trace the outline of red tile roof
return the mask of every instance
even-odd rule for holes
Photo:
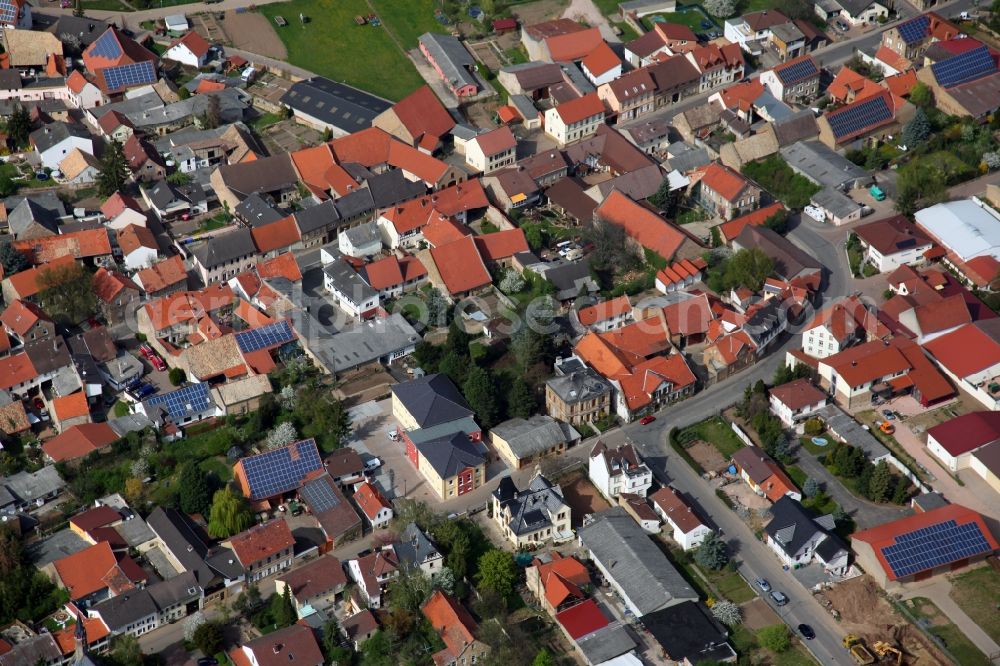
[[[713,162],[703,168],[700,181],[703,187],[707,187],[717,193],[730,203],[737,200],[746,187],[750,184],[748,180],[738,173],[723,165]]]
[[[264,253],[291,247],[301,239],[298,229],[293,216],[289,215],[275,222],[261,226],[252,228],[251,233],[255,244],[259,252]]]
[[[475,243],[484,261],[493,262],[512,257],[516,253],[530,251],[522,228],[514,228],[516,229],[502,230],[475,237]]]
[[[293,253],[289,252],[278,255],[270,259],[263,260],[258,262],[256,268],[259,277],[264,279],[279,278],[284,278],[294,283],[302,280],[302,272]]]
[[[780,202],[776,202],[769,205],[742,216],[733,219],[719,226],[721,236],[725,241],[729,241],[737,237],[747,225],[759,226],[763,225],[768,218],[777,213],[784,210],[784,206]]]
[[[875,221],[856,227],[853,231],[861,240],[875,248],[878,252],[884,256],[910,250],[915,246],[922,246],[931,244],[931,240],[915,225],[902,215],[895,215],[891,217]]]
[[[187,273],[180,255],[174,255],[169,258],[152,265],[148,268],[140,270],[136,275],[144,290],[149,295],[175,285],[186,283]]]
[[[78,391],[67,396],[52,398],[51,405],[54,417],[59,421],[62,421],[84,416],[89,416],[90,412],[86,394],[82,391]]]
[[[446,135],[456,124],[454,120],[436,96],[430,86],[425,85],[415,91],[395,104],[393,108],[397,117],[411,135],[418,141],[425,135],[440,138]]]
[[[28,381],[37,377],[38,373],[26,353],[20,353],[9,356],[0,358],[0,388],[9,389]]]
[[[55,260],[66,258],[79,259],[110,255],[112,251],[107,228],[102,227],[97,229],[88,229],[28,240],[14,241],[13,247],[28,255],[33,265],[50,264]]]
[[[903,56],[884,45],[881,45],[874,54],[874,58],[886,64],[890,67],[900,72],[907,70],[912,67],[912,63]],[[884,80],[887,82],[890,77],[888,77]],[[915,72],[911,72],[915,76]]]
[[[880,98],[889,111],[889,116],[875,120],[866,125],[862,125],[847,123],[843,124],[843,134],[834,134],[837,143],[840,144],[863,136],[873,130],[890,124],[895,121],[895,112],[902,100],[898,100],[890,91],[877,86],[881,92],[875,94],[856,97],[853,102],[832,111],[828,111],[824,117],[833,129],[834,125],[830,120],[844,116],[859,115],[863,118],[867,115],[870,109],[883,106],[876,101]],[[841,127],[841,123],[836,123],[836,127]]]
[[[466,237],[434,248],[430,250],[435,266],[446,288],[450,294],[461,294],[492,283],[492,279],[480,256],[478,249],[472,237]]]
[[[435,215],[427,225],[423,227],[422,233],[426,242],[431,246],[434,247],[471,235],[471,231],[464,225],[449,217],[443,217],[439,215]]]
[[[157,61],[157,56],[143,47],[133,40],[125,36],[114,26],[110,26],[102,35],[83,51],[82,57],[88,71],[96,73],[103,68],[146,61]],[[112,40],[118,44],[117,56],[111,57],[104,55],[113,51],[105,46],[107,40]]]
[[[198,291],[176,292],[148,303],[144,306],[154,330],[159,331],[178,324],[194,322],[232,303],[235,297],[231,287],[227,284],[215,284]]]
[[[243,648],[233,648],[228,655],[239,666],[250,666],[250,662],[243,650],[249,650],[253,653],[255,666],[287,666],[291,664],[300,664],[310,666],[326,663],[313,631],[307,624],[296,624],[260,637],[244,644]]]
[[[0,315],[0,323],[16,335],[23,338],[32,327],[40,320],[51,321],[45,312],[37,305],[31,302],[15,299]]]
[[[556,107],[556,111],[565,125],[569,125],[580,122],[586,119],[603,114],[605,110],[603,103],[596,93],[590,93],[561,104]]]
[[[158,245],[154,235],[151,230],[146,227],[130,224],[117,231],[117,242],[124,255],[128,255],[140,248],[145,248],[158,250]]]
[[[89,82],[79,70],[74,70],[67,79],[67,85],[74,94],[79,94],[87,84]]]
[[[348,580],[340,561],[332,555],[323,555],[315,560],[294,570],[278,576],[276,580],[285,582],[291,589],[291,595],[302,604],[319,595],[336,590],[347,584]]]
[[[369,520],[374,520],[382,509],[392,509],[392,505],[379,491],[374,485],[366,481],[357,488],[355,492],[354,498],[359,507]]]
[[[198,58],[202,58],[208,54],[210,47],[209,42],[192,29],[182,37],[174,40],[169,46],[168,49],[180,44],[182,44]]]
[[[141,208],[137,201],[131,196],[116,192],[104,202],[100,208],[102,214],[107,218],[111,220],[118,216],[127,208],[137,211],[141,211]],[[101,118],[102,119],[115,113],[116,112],[112,112]]]
[[[914,308],[914,314],[922,336],[954,328],[973,322],[963,294],[958,293],[939,301],[924,304]]]
[[[398,204],[381,215],[391,223],[398,234],[404,234],[428,225],[435,218],[448,217],[444,212],[437,210],[437,203],[433,197],[421,197]]]
[[[430,196],[435,208],[444,215],[455,216],[462,212],[488,207],[489,203],[487,196],[480,179],[472,179],[438,191]]]
[[[74,460],[83,457],[92,452],[107,447],[119,438],[107,423],[92,423],[73,426],[41,445],[45,454],[55,462]]]
[[[108,542],[100,542],[81,551],[56,560],[53,565],[62,584],[68,590],[71,601],[79,600],[106,588],[113,584],[117,585],[122,573],[118,566],[118,562]],[[131,589],[132,585],[126,579],[117,592]]]
[[[952,521],[960,526],[975,523],[985,539],[990,552],[995,552],[1000,546],[981,515],[974,511],[958,504],[949,504],[926,512],[919,513],[852,534],[850,540],[865,542],[871,546],[879,563],[890,580],[897,580],[899,576],[885,557],[884,549],[896,543],[900,537],[921,529]],[[967,556],[955,551],[954,559],[949,562],[939,562],[937,566],[964,561]],[[973,553],[977,555],[984,553]]]
[[[584,598],[579,587],[588,585],[590,581],[587,569],[579,560],[572,556],[564,557],[556,551],[552,551],[550,562],[542,562],[536,559],[532,562],[532,566],[536,568],[547,601],[553,608],[557,608],[569,598]]]
[[[707,295],[703,293],[695,297],[667,305],[662,310],[667,325],[672,335],[692,336],[705,334],[708,330],[710,323],[716,319]]]
[[[630,311],[632,306],[628,296],[623,294],[622,296],[609,300],[600,302],[580,309],[577,313],[578,319],[582,325],[587,326],[619,316],[623,315]]]
[[[685,233],[652,211],[642,206],[621,192],[614,189],[595,211],[597,217],[623,227],[628,235],[645,248],[655,252],[668,261],[672,259],[686,239]]]
[[[975,374],[1000,362],[1000,343],[975,324],[968,324],[952,332],[946,334],[924,344],[923,347],[944,367],[957,377],[962,378]]]
[[[112,134],[118,127],[123,126],[129,127],[134,129],[134,126],[128,118],[123,114],[117,111],[110,111],[102,116],[98,121],[98,125],[106,135]],[[120,199],[123,195],[117,192],[111,196]],[[79,74],[75,70],[73,74]],[[105,212],[106,217],[114,217],[108,216]],[[104,210],[103,205],[101,210]]]
[[[990,285],[1000,276],[1000,262],[990,255],[983,255],[971,259],[965,263],[965,275],[978,287],[986,287]]]
[[[478,626],[465,608],[458,601],[438,589],[423,606],[420,611],[427,619],[436,632],[440,635],[448,650],[456,659],[465,650],[466,646],[476,640],[475,636]]]
[[[616,67],[621,67],[622,62],[619,58],[606,42],[601,41],[596,47],[585,56],[581,63],[594,77],[598,77],[612,70]]]
[[[427,274],[427,270],[417,258],[409,254],[401,258],[394,256],[390,256],[365,265],[364,267],[369,285],[375,289],[385,289],[397,286],[416,279]]]
[[[503,126],[479,135],[474,139],[486,157],[490,157],[516,148],[517,144],[516,139],[508,127]]]
[[[567,633],[573,640],[577,640],[607,626],[609,621],[593,599],[588,599],[557,614],[555,618],[563,627]]]
[[[831,82],[827,89],[827,93],[834,99],[842,103],[852,99],[862,99],[881,92],[882,88],[874,82],[864,77],[848,67],[843,66]]]
[[[928,437],[932,437],[951,455],[955,457],[962,455],[1000,438],[1000,412],[981,411],[958,416],[931,428],[927,431]]]
[[[791,410],[795,411],[811,405],[825,402],[827,394],[815,386],[808,379],[802,378],[770,389],[769,394]]]
[[[112,507],[106,505],[102,505],[85,511],[72,517],[69,522],[78,529],[84,532],[89,532],[97,528],[111,525],[122,520],[121,514]]]
[[[662,487],[650,496],[650,501],[663,512],[674,525],[684,533],[687,534],[704,524],[692,509],[672,487]]]
[[[302,149],[289,153],[293,165],[300,178],[304,183],[315,186],[324,191],[331,187],[331,183],[327,176],[327,172],[336,165],[330,144],[323,143],[317,146]],[[342,195],[347,192],[340,191]]]
[[[549,51],[550,59],[554,62],[572,62],[580,60],[604,41],[599,29],[595,27],[581,30],[567,34],[558,35],[545,39]]]
[[[637,410],[651,403],[654,395],[664,383],[669,384],[669,393],[678,392],[693,386],[696,382],[696,377],[680,353],[667,356],[656,356],[634,366],[629,374],[618,377],[622,393],[629,410]]]
[[[231,538],[230,544],[240,563],[245,567],[262,561],[294,546],[295,541],[287,523],[282,517],[263,524],[255,526]]]

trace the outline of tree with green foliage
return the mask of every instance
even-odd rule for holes
[[[224,637],[222,625],[218,622],[212,621],[206,621],[197,627],[193,632],[192,642],[205,656],[210,657],[219,652],[223,649]]]
[[[179,100],[188,100],[191,96],[191,91],[185,86],[180,86],[177,92]]]
[[[361,644],[362,666],[396,666],[397,662],[390,634],[387,631],[379,630],[368,639]]]
[[[931,133],[931,125],[926,113],[923,108],[918,107],[911,121],[907,123],[902,132],[902,140],[905,146],[909,149],[914,149],[920,144],[927,140]]]
[[[215,477],[201,471],[196,462],[188,462],[182,468],[178,483],[178,500],[180,509],[185,513],[207,515],[212,506],[213,494],[216,489]]]
[[[513,380],[507,402],[508,410],[508,417],[515,418],[522,418],[526,419],[534,413],[537,407],[537,402],[530,386],[520,375]]]
[[[548,650],[544,648],[537,653],[532,663],[532,666],[556,666],[556,661]]]
[[[447,350],[453,352],[461,357],[468,358],[470,354],[469,346],[473,338],[464,328],[465,327],[456,320],[450,323],[448,334],[445,345]]]
[[[247,618],[260,608],[263,602],[261,594],[259,589],[256,585],[251,583],[244,588],[233,603],[234,610]]]
[[[355,655],[352,649],[343,646],[344,640],[338,620],[335,614],[331,613],[322,628],[322,639],[321,648],[328,663],[337,666],[348,666],[352,663]]]
[[[222,123],[221,110],[218,95],[214,94],[208,94],[207,106],[203,114],[200,116],[199,121],[202,129],[217,129]]]
[[[494,548],[483,554],[478,561],[477,584],[485,589],[492,591],[506,601],[513,594],[517,578],[517,567],[513,556],[510,552]]]
[[[501,398],[495,379],[490,371],[474,364],[468,371],[462,387],[462,392],[470,406],[476,415],[479,422],[484,428],[489,429],[500,421],[501,414],[500,409]]]
[[[589,257],[592,266],[599,271],[605,271],[620,275],[641,266],[641,259],[627,235],[623,227],[610,221],[599,218],[583,228],[583,236],[594,245],[594,250]]]
[[[658,209],[661,210],[666,217],[672,218],[676,215],[678,206],[680,202],[680,189],[671,189],[671,185],[668,178],[664,178],[657,190],[653,195],[649,197],[649,202]]]
[[[100,196],[106,198],[121,190],[129,178],[129,172],[123,148],[122,143],[113,139],[105,148],[101,161],[101,166],[97,184]]]
[[[789,649],[791,645],[791,639],[787,626],[782,624],[766,627],[762,629],[758,632],[758,636],[761,646],[775,653],[780,653]]]
[[[438,365],[438,371],[446,375],[458,386],[463,385],[469,370],[470,362],[469,358],[460,355],[452,350],[448,350],[441,359]]]
[[[909,101],[916,106],[922,108],[926,108],[932,106],[934,102],[933,92],[924,82],[919,82],[914,85],[910,92]]]
[[[774,272],[774,262],[763,250],[754,247],[741,249],[737,252],[726,262],[725,277],[726,284],[731,288],[742,286],[756,292],[761,289],[765,280]]]
[[[787,232],[789,216],[788,211],[782,208],[765,219],[763,225],[776,233],[783,235]]]
[[[94,313],[97,308],[97,299],[92,276],[80,263],[70,263],[47,268],[41,271],[38,278],[39,298],[46,313],[55,320],[66,325],[76,325]]]
[[[778,386],[802,378],[810,378],[812,375],[812,368],[802,363],[798,363],[794,369],[786,364],[779,365],[772,378],[772,386]]]
[[[290,586],[286,585],[282,594],[276,594],[272,596],[271,607],[271,618],[277,629],[289,627],[297,621],[297,613],[290,595]]]
[[[711,532],[698,547],[695,551],[694,558],[699,565],[705,568],[715,571],[719,571],[728,563],[730,558],[728,546],[715,532]]]
[[[216,538],[227,538],[245,530],[253,524],[253,515],[248,504],[243,496],[235,494],[230,487],[226,487],[215,492],[212,502],[208,527],[209,534]]]
[[[116,636],[111,643],[110,655],[117,666],[142,666],[143,662],[143,653],[137,637],[129,632]]]
[[[168,374],[168,378],[172,386],[179,386],[185,383],[187,379],[185,370],[183,368],[175,367],[176,368],[171,368]]]
[[[891,495],[893,483],[893,476],[886,461],[882,460],[874,467],[867,485],[867,497],[878,504],[887,501]]]
[[[3,270],[4,276],[10,276],[28,268],[30,264],[25,254],[15,248],[10,242],[0,245],[0,266]]]
[[[29,136],[32,130],[32,125],[30,115],[27,109],[19,103],[17,103],[11,115],[6,124],[6,132],[11,143],[17,148],[25,148],[28,146]]]
[[[814,497],[820,493],[821,489],[819,482],[814,478],[810,477],[803,483],[802,490],[804,496],[808,498]]]
[[[548,340],[547,336],[533,330],[531,326],[524,324],[511,336],[510,348],[522,370],[526,371],[536,364],[544,360]]]
[[[523,228],[525,235],[526,242],[533,251],[537,251],[544,248],[547,240],[540,224],[525,224]]]
[[[342,446],[345,441],[349,439],[353,427],[348,409],[342,401],[334,397],[330,389],[317,382],[311,382],[307,391],[300,396],[293,414],[295,422],[302,437],[315,439],[321,450],[325,453],[331,452]]]
[[[321,136],[321,142],[325,143],[330,141],[333,137],[333,131],[328,125],[324,130]]]
[[[928,161],[924,158],[917,158],[899,169],[896,186],[897,192],[895,203],[896,210],[903,215],[911,216],[915,211],[942,201],[947,195],[947,179],[945,173],[933,163]]]

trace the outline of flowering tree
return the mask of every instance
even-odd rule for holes
[[[740,607],[734,603],[729,601],[719,601],[712,606],[711,610],[714,617],[724,624],[731,627],[742,623],[742,613]]]
[[[289,444],[295,441],[297,437],[297,433],[293,424],[287,421],[281,423],[269,432],[266,441],[267,449],[275,449]]]
[[[705,9],[715,17],[724,18],[731,16],[735,13],[736,7],[735,0],[705,0],[704,5]]]

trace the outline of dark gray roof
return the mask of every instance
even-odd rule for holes
[[[398,312],[389,316],[357,324],[332,335],[310,313],[306,313],[306,320],[298,323],[297,330],[318,331],[319,339],[315,344],[311,344],[311,349],[316,358],[333,374],[381,359],[385,359],[394,354],[411,350],[420,340],[420,336],[409,322]],[[276,280],[270,280],[271,287],[276,287]]]
[[[427,561],[440,558],[441,556],[438,550],[416,524],[411,522],[406,527],[400,535],[398,541],[393,544],[393,548],[401,564],[417,567]]]
[[[57,662],[63,656],[51,633],[45,632],[15,643],[12,649],[0,655],[0,666],[22,666],[41,663],[45,664]]]
[[[850,185],[859,180],[863,181],[870,180],[871,176],[867,170],[857,165],[817,140],[799,142],[781,148],[779,152],[792,169],[820,186],[838,188],[845,185]]]
[[[247,162],[230,165],[222,165],[218,168],[225,184],[234,192],[245,197],[255,192],[271,192],[296,188],[298,181],[298,176],[288,154],[284,153]]]
[[[58,215],[50,209],[39,204],[33,199],[25,198],[18,203],[8,214],[8,224],[9,232],[17,238],[26,232],[32,225],[37,224],[56,234],[58,229]]]
[[[512,514],[507,526],[512,533],[519,536],[533,533],[553,525],[553,516],[566,506],[560,486],[552,483],[539,473],[531,481],[525,490],[517,490],[515,485],[511,494],[512,483],[502,489],[498,489],[495,495],[500,502],[502,509],[509,509]]]
[[[338,213],[342,219],[348,220],[369,215],[375,211],[375,205],[371,191],[367,188],[361,188],[342,197],[336,200],[335,205]]]
[[[532,61],[513,65],[502,68],[499,72],[513,74],[517,80],[522,89],[529,92],[553,85],[563,81],[562,69],[558,64],[554,63]]]
[[[525,458],[544,453],[563,443],[569,444],[579,438],[579,434],[569,424],[562,424],[549,416],[541,415],[535,415],[528,419],[514,418],[494,426],[491,430],[493,435],[502,439],[507,442],[512,453],[519,458]]]
[[[234,260],[253,255],[257,252],[250,230],[242,227],[231,232],[215,236],[191,248],[192,253],[203,267],[210,269]]]
[[[410,200],[425,194],[428,190],[422,181],[411,181],[405,178],[401,169],[395,169],[367,178],[367,185],[376,208],[386,208],[402,202]]]
[[[425,428],[475,415],[467,401],[449,377],[443,374],[433,374],[395,385],[390,388],[396,398],[414,418],[420,428]]]
[[[62,479],[54,466],[49,465],[35,472],[20,471],[5,478],[0,478],[0,488],[5,488],[16,498],[22,502],[31,502],[37,499],[59,491],[65,488],[66,484]]]
[[[939,492],[930,492],[928,493],[921,493],[913,498],[912,503],[922,511],[927,512],[950,504]],[[989,445],[995,447],[995,445]]]
[[[606,626],[582,637],[576,641],[577,645],[589,664],[599,664],[609,661],[634,649],[636,644],[625,625],[616,620]]]
[[[709,660],[722,662],[736,657],[735,653],[728,643],[728,634],[724,627],[715,620],[704,606],[696,601],[688,601],[652,613],[643,617],[643,625],[663,648],[670,660],[678,662],[693,663]]]
[[[799,502],[787,496],[783,496],[771,506],[772,519],[765,528],[766,533],[776,542],[780,545],[789,556],[795,556],[803,546],[813,538],[817,532],[825,532],[814,520],[810,512],[803,507]]]
[[[819,132],[814,113],[809,109],[803,109],[785,118],[775,121],[772,125],[779,146],[786,146],[802,140],[811,139],[817,137]]]
[[[583,294],[596,292],[599,288],[592,276],[588,259],[584,258],[577,261],[564,263],[557,265],[547,265],[542,276],[557,289],[556,298],[560,300],[568,300]]]
[[[22,201],[29,200],[53,213],[58,217],[66,215],[66,206],[54,191],[33,192],[26,194],[18,194],[7,197],[2,201],[8,213],[18,206]]]
[[[355,247],[361,247],[375,241],[382,241],[377,224],[374,222],[369,222],[345,229],[341,233],[347,236],[351,243]]]
[[[469,85],[479,86],[477,80],[469,70],[476,65],[471,54],[457,37],[428,32],[419,37],[420,44],[430,55],[435,63],[441,70],[445,79],[453,86],[458,87]]]
[[[450,479],[466,468],[478,466],[486,461],[486,454],[482,444],[472,441],[465,432],[456,432],[449,435],[416,444],[416,448],[442,479]]]
[[[828,404],[816,413],[818,417],[822,418],[828,429],[839,438],[851,445],[861,448],[873,463],[886,458],[892,454],[870,431],[864,428],[851,416],[835,404]]]
[[[68,347],[62,337],[57,335],[54,339],[46,340],[36,340],[25,343],[24,350],[38,375],[47,374],[71,365],[72,361]]]
[[[7,69],[3,70],[0,70],[0,90],[12,91],[21,89],[22,85],[20,72],[16,69]]]
[[[200,598],[202,590],[196,576],[190,572],[184,572],[168,580],[155,583],[147,588],[152,599],[157,608],[164,610],[178,604]]]
[[[347,261],[339,258],[323,267],[323,272],[337,290],[349,297],[355,303],[363,303],[378,296],[378,291],[369,286]]]
[[[812,272],[823,268],[819,262],[806,252],[769,228],[747,225],[734,241],[734,246],[741,248],[758,248],[773,259],[775,274],[782,279],[790,280],[803,274]]]
[[[328,200],[320,204],[307,207],[295,213],[294,218],[300,234],[306,234],[326,228],[332,228],[341,219],[339,214],[333,201]]]
[[[621,507],[615,507],[595,514],[591,522],[578,529],[577,533],[581,543],[628,597],[642,616],[687,601],[697,601],[698,596],[657,546],[628,513]]]
[[[81,138],[91,140],[91,135],[83,126],[75,124],[70,124],[62,122],[55,122],[44,126],[32,132],[30,136],[32,142],[39,152],[43,152],[70,137]]]
[[[209,552],[208,547],[189,520],[180,512],[170,508],[157,507],[147,518],[148,527],[160,538],[166,548],[180,564],[185,571],[193,572],[202,586],[207,586],[214,576],[205,559]]]
[[[234,208],[233,213],[252,227],[262,226],[282,219],[286,216],[275,207],[270,197],[254,192],[249,195]]]
[[[811,197],[811,202],[815,205],[822,208],[837,217],[842,218],[852,214],[861,208],[861,205],[839,190],[829,187],[824,187]]]
[[[383,99],[353,87],[322,77],[316,77],[293,84],[281,99],[281,103],[301,113],[309,115],[330,126],[338,128],[348,133],[352,133],[371,126],[374,118],[391,107],[391,103]]]
[[[110,24],[104,21],[88,17],[77,17],[70,14],[62,14],[58,19],[51,30],[65,45],[73,47],[77,50],[81,51],[95,41],[106,31]]]
[[[158,609],[149,588],[143,589],[133,589],[92,606],[88,611],[99,613],[101,618],[112,632],[118,633],[124,630],[126,626],[153,615],[157,615]]]
[[[602,377],[591,368],[584,369],[550,379],[546,383],[563,401],[569,404],[597,399],[611,392],[611,385]]]
[[[165,180],[160,180],[144,190],[148,198],[156,209],[163,211],[180,202],[187,202],[174,185]]]

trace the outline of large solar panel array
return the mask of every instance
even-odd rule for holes
[[[893,118],[893,113],[882,94],[870,99],[826,116],[835,137],[844,137],[861,133],[867,128],[876,126]]]
[[[921,572],[965,558],[989,552],[991,548],[975,521],[959,526],[954,519],[945,522],[919,529],[897,537],[895,544],[882,548],[882,554],[898,578]]]
[[[147,398],[144,403],[151,406],[161,406],[165,408],[171,417],[176,421],[193,412],[201,412],[207,410],[210,405],[209,394],[209,386],[205,383],[197,383],[168,393]]]
[[[898,29],[901,37],[907,44],[911,44],[924,38],[927,34],[929,23],[929,17],[926,15],[922,15],[900,25]]]
[[[114,60],[122,56],[122,50],[113,30],[108,29],[90,46],[89,53],[91,56],[107,58]]]
[[[314,439],[307,439],[255,456],[242,459],[241,462],[253,499],[263,499],[275,496],[298,488],[308,473],[324,468]]]
[[[931,68],[939,85],[949,88],[994,72],[996,71],[996,64],[987,46],[982,46],[943,61],[932,64]]]
[[[133,86],[155,83],[157,80],[157,76],[154,63],[150,60],[141,62],[105,68],[102,71],[109,91],[115,91]]]
[[[784,84],[788,85],[809,77],[818,73],[815,63],[810,57],[777,71],[778,76]]]
[[[295,340],[295,335],[287,320],[282,320],[240,332],[235,334],[236,340],[241,352],[247,353],[284,344]]]
[[[0,0],[0,19],[3,23],[12,24],[16,24],[17,22],[19,12],[17,7],[9,0]]]
[[[340,500],[335,493],[326,478],[321,478],[304,486],[300,492],[303,498],[313,514],[323,513],[334,508],[340,504]]]

